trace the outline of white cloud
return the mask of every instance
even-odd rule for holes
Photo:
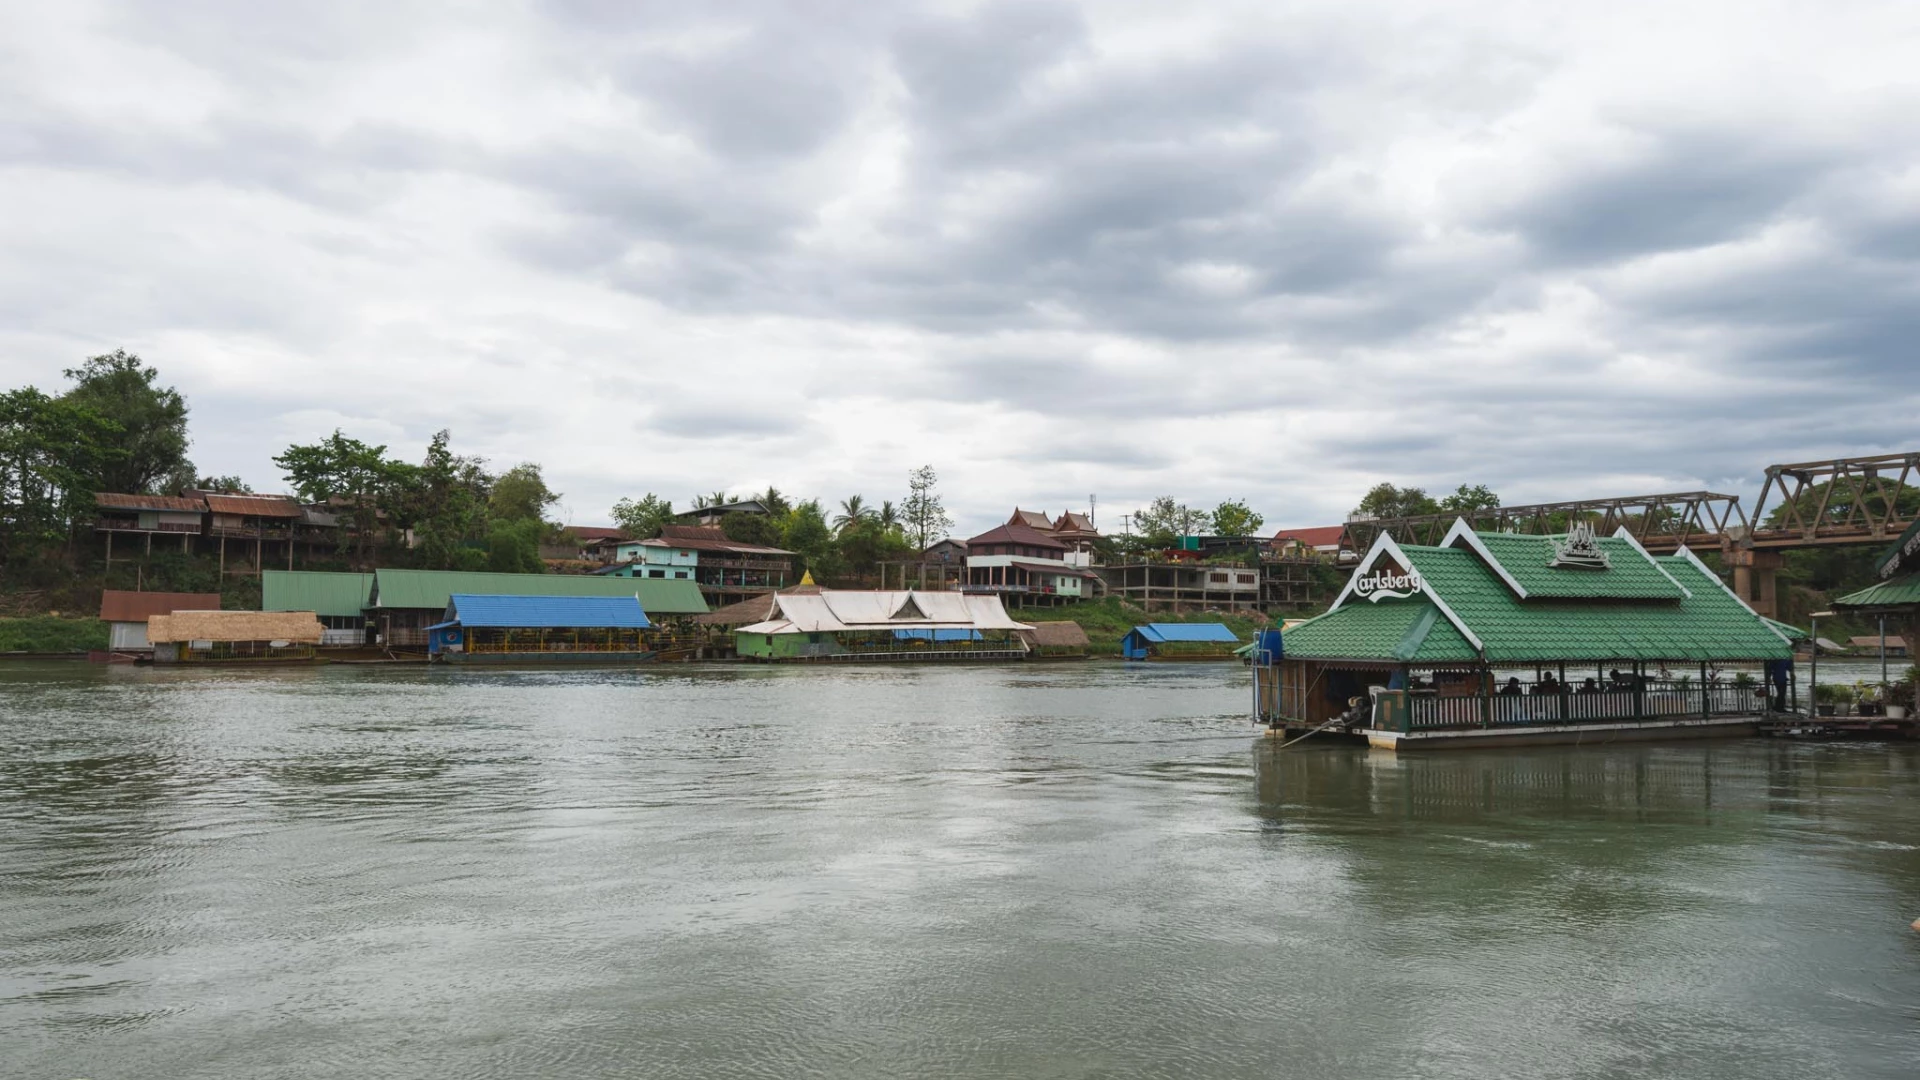
[[[274,486],[273,454],[335,425],[414,457],[442,426],[462,452],[543,463],[580,522],[600,521],[618,496],[764,486],[826,497],[898,497],[910,466],[934,462],[966,530],[993,522],[1014,502],[1057,510],[1096,493],[1113,515],[1166,491],[1198,504],[1246,496],[1276,525],[1335,520],[1371,482],[1491,483],[1513,500],[1607,494],[1753,477],[1769,461],[1911,447],[1911,343],[1920,332],[1919,8],[1899,2],[1820,7],[1637,3],[1589,9],[1496,2],[1455,17],[1414,2],[869,5],[824,20],[788,4],[707,7],[566,0],[462,9],[398,2],[285,8],[209,0],[160,5],[98,1],[0,11],[0,380],[53,386],[80,356],[125,345],[158,364],[193,400],[198,463]]]

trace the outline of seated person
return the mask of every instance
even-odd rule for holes
[[[1532,690],[1532,694],[1550,696],[1556,695],[1561,692],[1561,687],[1554,675],[1549,673],[1536,683]]]
[[[1600,688],[1595,677],[1586,677],[1582,683],[1577,692],[1581,694],[1594,694],[1600,692]]]
[[[1497,693],[1502,696],[1520,696],[1523,692],[1521,685],[1517,677],[1510,677]]]

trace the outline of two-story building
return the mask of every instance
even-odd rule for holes
[[[595,573],[611,576],[695,581],[709,604],[718,607],[782,588],[793,582],[795,552],[732,540],[719,527],[671,525],[663,527],[660,537],[616,545],[614,564]]]
[[[967,578],[964,591],[1000,594],[1011,603],[1054,604],[1091,597],[1096,593],[1099,579],[1091,571],[1068,561],[1069,546],[1024,521],[1015,520],[966,541]]]

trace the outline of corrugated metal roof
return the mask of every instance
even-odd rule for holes
[[[370,605],[375,575],[370,573],[266,570],[262,576],[262,611],[312,611],[321,616],[338,617],[354,617],[362,615],[364,609]]]
[[[1239,638],[1222,623],[1172,623],[1168,624],[1150,624],[1134,627],[1132,632],[1151,642],[1158,643],[1183,642],[1239,642]]]
[[[164,615],[176,611],[218,610],[221,606],[220,594],[208,594],[106,590],[102,595],[100,619],[111,622],[145,622],[153,615]]]
[[[206,513],[208,508],[200,498],[192,498],[120,493],[96,493],[94,497],[96,505],[101,508],[111,509]]]
[[[372,606],[382,609],[429,609],[443,612],[453,594],[496,595],[639,596],[640,604],[653,617],[682,614],[704,614],[709,610],[696,582],[689,579],[649,579],[557,574],[524,574],[394,569],[376,570]]]
[[[1015,557],[1008,560],[1011,565],[1031,571],[1092,579],[1098,576],[1090,570],[1064,563],[1055,563]]]
[[[1832,602],[1834,606],[1853,608],[1894,607],[1920,605],[1920,573],[1890,579],[1836,599]]]
[[[448,620],[467,627],[511,628],[599,628],[646,629],[652,626],[639,600],[633,596],[495,595],[453,594],[446,615]]]
[[[301,516],[303,508],[291,497],[279,495],[242,495],[208,494],[203,497],[208,508],[215,513],[278,518],[297,518]]]
[[[773,547],[738,542],[727,538],[719,529],[668,527],[682,534],[677,536],[668,535],[664,530],[662,537],[634,542],[640,545],[658,548],[674,548],[699,551],[720,551],[744,554],[759,554],[787,556],[795,553]],[[692,532],[719,534],[694,536],[684,535]]]
[[[567,526],[566,530],[572,532],[583,541],[616,540],[625,540],[630,538],[628,533],[624,529],[608,527]]]

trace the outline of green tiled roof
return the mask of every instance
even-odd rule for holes
[[[1415,663],[1474,660],[1476,651],[1434,604],[1422,596],[1407,599],[1375,602],[1353,601],[1339,610],[1311,619],[1283,632],[1283,647],[1286,656],[1312,658],[1373,658]]]
[[[1893,578],[1834,600],[1833,605],[1841,607],[1880,607],[1920,605],[1920,572]]]
[[[314,571],[290,571],[268,570],[262,574],[262,611],[311,611],[320,616],[349,617],[360,616],[369,603],[374,580],[374,574]]]
[[[1764,617],[1761,617],[1765,623],[1777,631],[1794,640],[1806,640],[1810,635],[1808,631],[1784,622]]]
[[[453,593],[484,595],[587,596],[638,596],[644,611],[651,615],[704,614],[709,610],[695,581],[684,579],[646,579],[558,574],[525,574],[392,569],[376,570],[373,605],[385,609],[444,609]]]
[[[1475,533],[1476,538],[1532,598],[1681,599],[1683,591],[1658,568],[1652,560],[1626,539],[1609,537],[1596,539],[1599,547],[1609,558],[1608,568],[1599,569],[1551,566],[1558,537],[1491,533]]]
[[[1425,580],[1426,593],[1403,600],[1363,601],[1351,598],[1338,609],[1284,633],[1285,651],[1289,657],[1443,662],[1472,658],[1474,651],[1428,597],[1438,597],[1480,641],[1487,661],[1494,663],[1571,660],[1729,660],[1786,658],[1790,646],[1715,579],[1681,555],[1659,559],[1657,565],[1692,594],[1681,599],[1558,598],[1521,600],[1474,552],[1465,549],[1406,546],[1401,549]],[[1409,652],[1408,640],[1430,609],[1438,616]]]

